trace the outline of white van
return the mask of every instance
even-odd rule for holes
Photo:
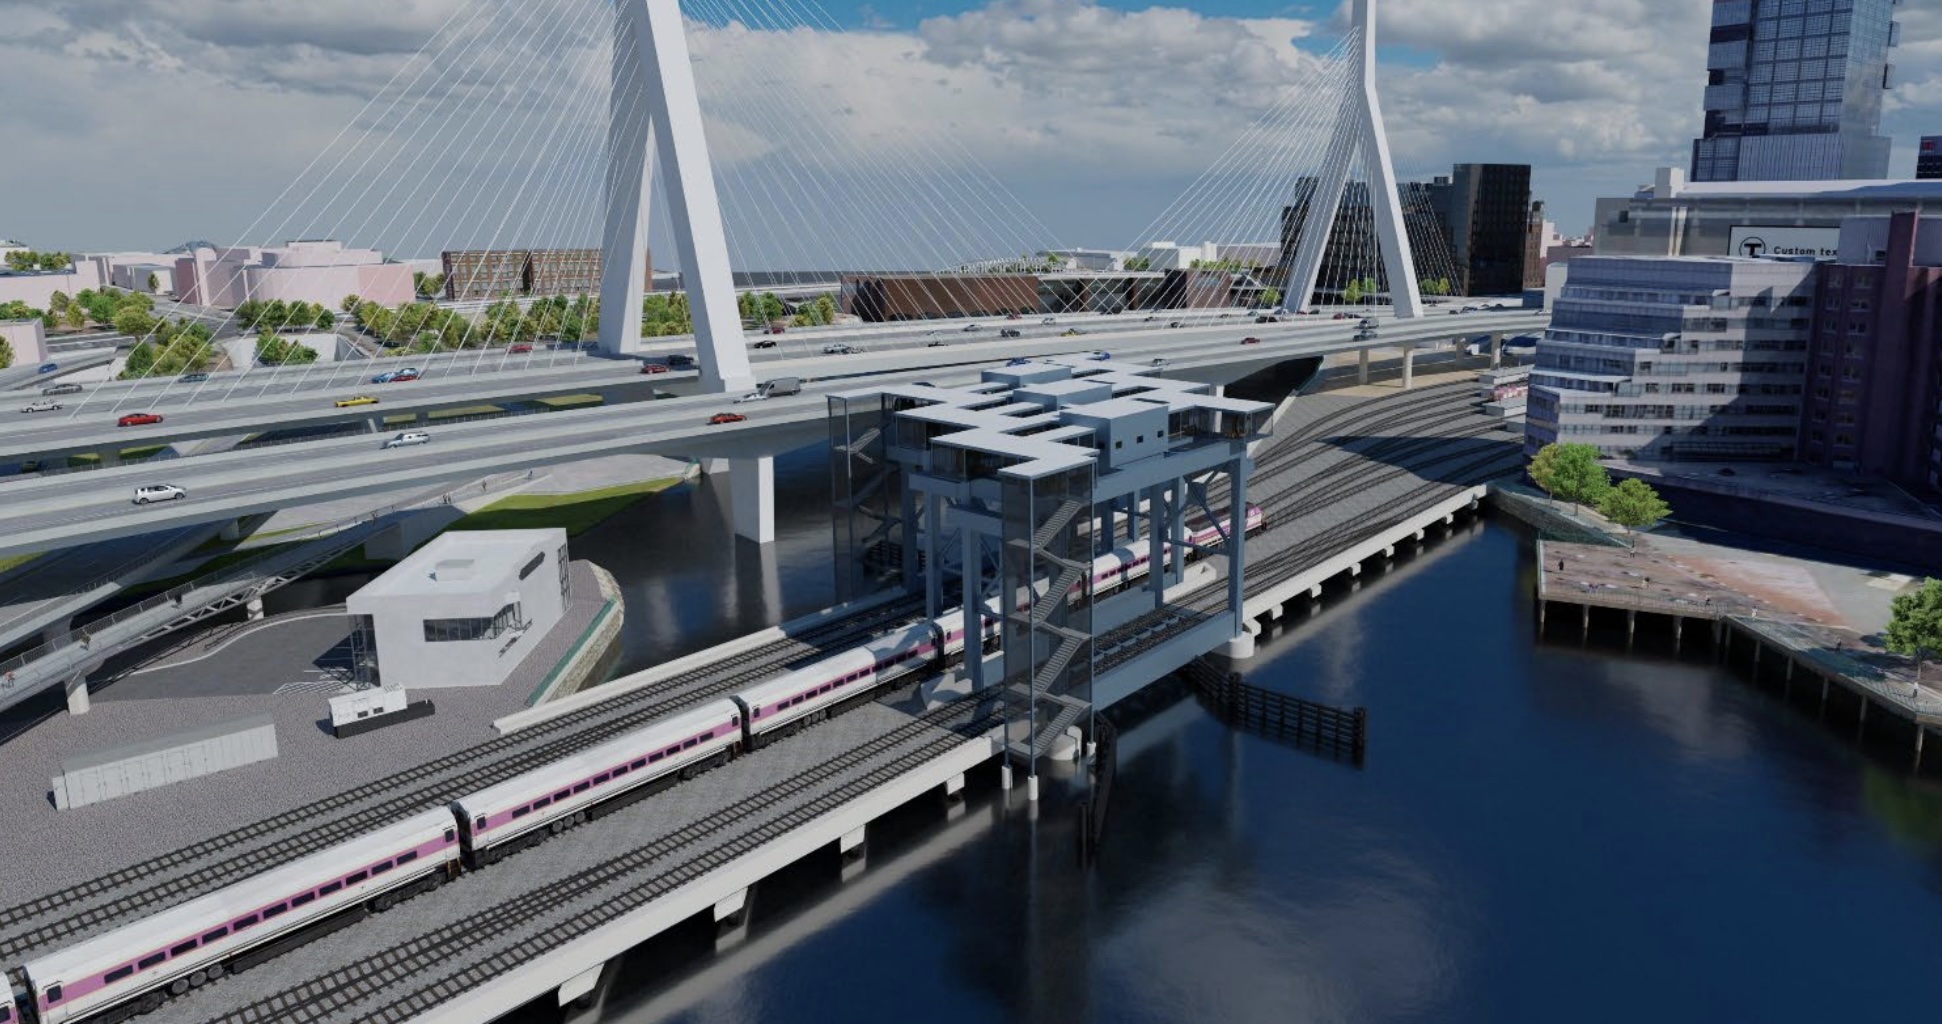
[[[418,431],[402,432],[386,442],[381,446],[385,449],[391,449],[424,444],[429,442],[430,438],[428,433]]]
[[[137,505],[186,498],[186,490],[179,486],[162,484],[160,485],[144,485],[137,488],[132,501]]]

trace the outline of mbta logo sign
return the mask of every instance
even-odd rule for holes
[[[1838,255],[1839,228],[1827,228],[1746,226],[1733,228],[1731,232],[1730,251],[1732,255],[1751,258],[1770,257],[1803,257],[1819,259],[1832,259]]]

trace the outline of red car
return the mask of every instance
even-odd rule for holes
[[[1241,345],[1255,345],[1261,343],[1261,339],[1257,337],[1244,337],[1240,342]]]
[[[708,420],[709,425],[719,425],[728,424],[746,421],[747,417],[743,415],[735,413],[717,413]]]
[[[391,382],[404,382],[419,380],[419,374],[413,371],[401,371],[391,378]]]
[[[508,347],[508,354],[527,354],[533,352],[533,345],[529,343],[517,343]]]
[[[1330,319],[1340,321],[1341,320],[1350,319],[1351,315],[1346,312],[1336,312]]]
[[[120,417],[118,421],[118,427],[124,427],[157,424],[163,422],[164,418],[161,414],[145,413],[132,413]]]
[[[665,365],[656,363],[644,363],[641,368],[640,374],[661,374],[669,372],[669,368]]]

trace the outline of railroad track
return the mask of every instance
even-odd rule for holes
[[[735,668],[654,692],[644,690],[582,709],[528,729],[493,739],[90,880],[0,912],[0,964],[12,964],[49,947],[189,899],[284,862],[358,835],[377,826],[591,746],[622,730],[770,676],[797,660],[820,652],[820,645],[874,634],[917,611],[918,601],[904,599],[790,639],[771,642],[732,662]]]
[[[209,1020],[213,1024],[253,1024],[270,1019],[286,1024],[320,1024],[376,998],[389,998],[383,1006],[357,1008],[357,1020],[371,1024],[405,1021],[614,920],[889,781],[999,723],[993,700],[974,708],[952,705],[929,712],[855,749],[826,760],[771,787],[648,843],[521,895],[521,899],[480,911],[384,950],[361,951],[351,963]],[[480,949],[558,914],[560,919],[529,936],[479,956]],[[938,728],[947,733],[901,753],[898,749]],[[674,865],[656,868],[666,858],[700,847],[702,851]],[[839,784],[805,800],[804,796],[832,782]],[[399,995],[408,978],[413,987]]]

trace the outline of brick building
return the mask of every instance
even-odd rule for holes
[[[596,249],[572,249],[564,250],[495,250],[447,251],[442,254],[447,300],[472,300],[511,297],[598,294],[601,288],[602,252]],[[645,281],[649,291],[654,290],[651,270]]]
[[[893,275],[844,276],[841,288],[841,310],[871,322],[1036,313],[1041,307],[1039,277],[1028,274],[897,274]]]

